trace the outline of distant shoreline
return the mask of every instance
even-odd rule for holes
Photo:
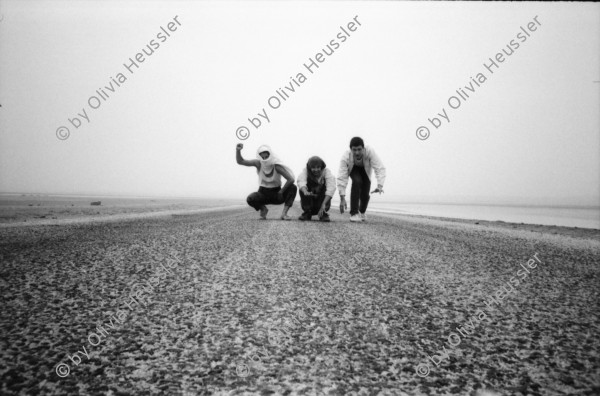
[[[87,194],[53,194],[31,193],[0,193],[0,198],[5,197],[35,198],[50,198],[54,197],[65,198],[83,198],[90,199],[97,198],[120,199],[129,199],[172,200],[235,200],[235,198],[226,199],[228,198],[202,197],[185,197],[175,196],[171,197],[167,196],[145,196],[111,195]]]
[[[500,207],[525,208],[554,208],[577,209],[600,209],[600,202],[597,204],[568,204],[560,203],[555,204],[547,203],[538,204],[526,203],[491,203],[478,201],[470,202],[466,202],[462,201],[458,202],[446,201],[433,202],[428,200],[418,200],[412,199],[408,200],[386,201],[377,198],[371,201],[370,206],[383,205],[424,205],[431,206],[435,205],[456,206]],[[5,197],[38,198],[42,197],[49,198],[55,197],[80,198],[134,199],[167,200],[194,200],[245,201],[245,196],[235,197],[223,197],[205,196],[201,197],[191,196],[186,197],[178,196],[147,196],[125,195],[77,194],[37,193],[14,193],[0,192],[0,198]],[[332,199],[332,203],[340,204],[337,196]],[[299,203],[298,196],[294,203]]]
[[[550,204],[520,204],[512,203],[514,204],[505,203],[468,203],[462,202],[458,203],[446,202],[420,202],[416,201],[398,202],[381,201],[373,205],[386,205],[425,205],[464,206],[493,207],[531,208],[554,208],[577,209],[600,209],[600,205],[572,205],[558,204],[554,205]]]
[[[79,224],[86,224],[108,222],[115,222],[131,220],[137,220],[154,218],[167,216],[184,215],[191,215],[201,213],[241,209],[244,205],[230,205],[228,206],[218,206],[195,209],[167,210],[149,211],[134,213],[115,213],[96,215],[77,215],[70,217],[58,219],[59,218],[46,219],[32,218],[18,219],[22,221],[4,222],[0,222],[0,228],[28,227],[29,226],[55,226]]]
[[[414,215],[453,219],[463,219],[467,221],[498,221],[507,223],[570,227],[592,229],[600,229],[600,207],[590,206],[586,207],[566,206],[528,206],[506,205],[436,204],[394,204],[372,203],[369,208],[369,212]]]
[[[469,225],[475,228],[480,228],[503,229],[511,231],[521,231],[538,232],[544,234],[556,236],[566,236],[578,239],[589,239],[598,240],[600,237],[600,229],[551,225],[521,223],[507,222],[499,220],[494,221],[473,219],[455,218],[442,217],[423,215],[395,213],[372,212],[373,216],[379,216],[398,219],[401,218],[413,220],[418,222],[424,220],[434,222],[442,222],[447,225],[451,222],[461,226]]]

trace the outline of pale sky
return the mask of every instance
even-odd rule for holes
[[[298,175],[310,156],[319,154],[337,175],[339,160],[353,136],[360,136],[381,156],[388,174],[384,188],[386,199],[435,201],[600,204],[600,3],[321,2],[63,1],[0,1],[0,192],[241,198],[258,189],[256,171],[235,164],[236,128],[246,126],[251,131],[242,154],[250,160],[260,144],[267,144]],[[340,46],[310,73],[304,65],[333,40]],[[520,46],[491,72],[484,66],[512,41]],[[153,40],[159,47],[129,72],[125,66]],[[276,110],[267,103],[280,87],[290,95]],[[307,78],[292,93],[282,88],[300,73]],[[257,130],[248,122],[264,109],[269,118]],[[419,126],[429,127],[430,138],[420,141],[415,133]],[[57,139],[57,129],[63,125],[71,130],[67,140]],[[450,99],[458,88],[470,96],[465,99]],[[344,42],[337,38],[341,25],[350,35]],[[101,87],[108,98],[89,100]],[[442,121],[437,129],[427,120],[435,116]],[[160,41],[161,26],[171,35]],[[476,86],[478,72],[486,79]],[[445,110],[450,122],[437,115]],[[360,21],[349,31],[348,22]]]

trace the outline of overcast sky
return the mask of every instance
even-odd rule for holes
[[[599,204],[600,192],[600,4],[581,3],[335,2],[1,1],[0,10],[0,192],[169,196],[202,196],[242,198],[257,188],[256,171],[235,164],[236,128],[244,126],[250,130],[242,155],[254,159],[257,146],[268,143],[297,176],[311,155],[320,155],[335,173],[351,137],[359,135],[378,152],[389,174],[384,189],[388,199],[440,201]],[[311,72],[305,66],[333,40],[339,47]],[[492,66],[490,59],[503,49],[513,54]],[[429,138],[420,141],[415,130],[423,125],[429,128]],[[131,62],[144,48],[149,54],[134,67]],[[268,101],[281,88],[290,98]],[[247,118],[258,118],[263,122],[256,129]],[[269,121],[257,115],[265,110]]]

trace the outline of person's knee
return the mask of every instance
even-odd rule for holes
[[[257,196],[256,193],[252,193],[248,195],[246,200],[249,206],[254,206],[257,200]]]
[[[351,178],[353,186],[362,187],[364,183],[363,182],[363,178],[357,175],[358,176],[354,176],[356,177]]]
[[[356,181],[358,182],[354,182],[353,181],[352,188],[359,191],[362,191],[364,187],[364,183],[363,185],[362,181]]]
[[[293,185],[290,185],[286,191],[285,196],[285,201],[291,205],[290,200],[292,200],[292,201],[296,198],[298,189],[296,185],[292,184]]]

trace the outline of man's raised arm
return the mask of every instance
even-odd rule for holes
[[[243,144],[239,142],[236,146],[236,162],[241,165],[248,166],[253,166],[257,168],[259,168],[260,164],[258,160],[244,160],[241,154],[241,150],[243,149]]]

